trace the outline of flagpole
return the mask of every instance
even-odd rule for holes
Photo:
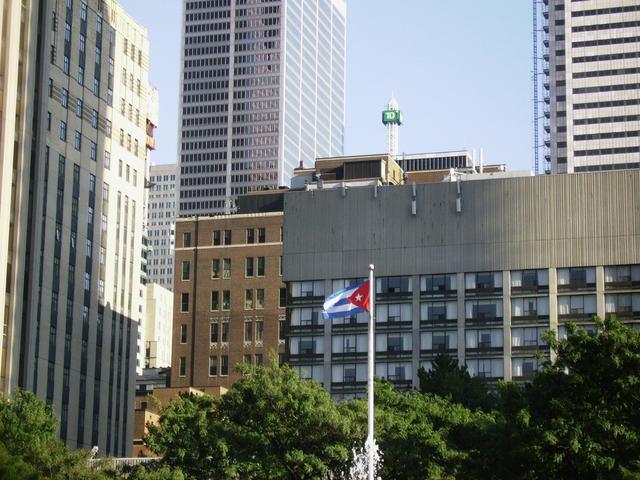
[[[374,480],[374,369],[375,347],[375,294],[374,271],[374,264],[369,264],[369,311],[368,342],[368,434],[367,438],[368,450],[368,480]]]

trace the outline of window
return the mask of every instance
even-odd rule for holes
[[[526,297],[524,298],[511,298],[511,304],[512,320],[516,321],[519,319],[529,319],[548,318],[549,314],[549,304],[548,297]]]
[[[582,267],[580,268],[561,268],[557,270],[557,281],[559,290],[584,289],[594,288],[596,283],[595,276],[595,267]]]
[[[420,338],[420,346],[421,350],[437,352],[443,352],[447,350],[453,350],[457,349],[457,332],[452,330],[450,331],[444,331],[422,332]]]
[[[471,376],[476,376],[484,378],[503,378],[503,371],[504,363],[503,359],[469,359],[465,361],[468,371]]]
[[[95,96],[99,96],[100,88],[100,83],[99,79],[95,78],[94,77],[93,86],[93,93]]]
[[[260,227],[259,229],[258,227],[258,243],[265,243],[266,239],[266,232],[264,227]]]
[[[212,279],[216,279],[220,278],[220,260],[218,259],[213,259],[212,262],[212,266],[211,277]]]
[[[438,323],[455,323],[457,320],[457,301],[450,301],[446,302],[442,301],[443,302],[433,302],[421,303],[420,308],[421,316],[420,318],[421,322],[425,322],[437,324]]]
[[[243,357],[243,363],[247,364],[251,364],[251,354],[244,354]]]
[[[519,379],[528,379],[532,378],[542,365],[542,361],[532,357],[523,357],[519,358],[512,358],[512,377]]]
[[[230,279],[231,277],[231,259],[227,258],[223,259],[223,278],[226,279]]]
[[[640,265],[624,265],[620,266],[604,266],[604,275],[605,287],[611,289],[611,288],[640,287]]]
[[[245,263],[245,276],[248,277],[252,277],[254,273],[254,258],[252,257],[247,257]]]
[[[262,342],[264,337],[264,321],[262,320],[256,320],[255,325],[256,330],[255,337],[256,342]]]
[[[191,247],[191,232],[183,232],[182,239],[183,237],[183,247]]]
[[[285,308],[286,306],[286,298],[287,296],[286,291],[286,287],[281,287],[279,290],[279,308]]]
[[[219,292],[217,291],[211,291],[211,310],[216,312],[219,308]]]
[[[521,347],[534,347],[546,345],[543,335],[546,329],[542,327],[533,327],[531,328],[512,328],[511,335],[512,347],[518,348]]]
[[[68,98],[69,94],[67,89],[66,88],[62,88],[61,97],[61,103],[62,107],[67,108],[68,106]]]
[[[410,333],[390,333],[388,334],[384,333],[382,334],[376,334],[375,342],[376,344],[376,351],[393,353],[406,352],[411,350],[411,345],[412,339]]]
[[[256,303],[255,308],[258,309],[263,309],[264,307],[264,300],[265,302],[264,293],[264,289],[259,288],[261,289],[256,289]]]
[[[182,261],[182,281],[189,281],[190,279],[190,261]]]
[[[246,289],[245,292],[245,304],[244,308],[247,309],[253,309],[253,290],[251,289]]]
[[[279,259],[279,276],[282,276],[283,274],[283,256],[280,256]]]
[[[222,245],[221,244],[221,234],[220,230],[215,230],[213,233],[213,245],[216,246]]]
[[[84,67],[80,65],[78,65],[77,78],[77,82],[79,85],[83,85],[84,83]]]
[[[230,310],[231,295],[229,290],[224,290],[223,292],[222,309],[225,310]]]
[[[209,357],[209,376],[216,376],[217,374],[217,357],[213,355]]]
[[[404,303],[402,304],[399,303],[395,304],[376,304],[376,323],[410,322],[412,319],[411,303]]]
[[[91,141],[90,144],[90,159],[93,161],[97,161],[97,146],[95,142]]]
[[[67,123],[61,120],[60,122],[59,131],[59,138],[64,141],[66,141],[67,131]]]
[[[218,341],[218,324],[217,320],[215,320],[210,322],[210,343],[217,343]]]
[[[246,240],[247,244],[251,244],[255,243],[255,230],[252,228],[248,228],[246,232]]]
[[[47,112],[47,131],[51,132],[51,125],[52,117],[51,112]]]
[[[265,275],[265,257],[257,257],[257,276],[261,277]]]
[[[226,342],[225,343],[229,341],[229,322],[227,321],[223,321],[222,324],[222,331],[221,338],[222,342]]]
[[[475,273],[469,273],[465,274],[465,289],[468,291],[480,291],[484,292],[498,290],[502,290],[502,272],[479,272]]]
[[[189,311],[189,293],[181,293],[181,313],[185,313]]]
[[[502,348],[503,344],[503,329],[488,329],[484,330],[465,330],[465,345],[467,349],[479,349]]]
[[[48,96],[51,98],[53,95],[53,84],[54,86],[53,79],[51,78],[49,78],[48,83]]]
[[[74,148],[79,151],[80,149],[81,151],[81,134],[79,131],[75,131],[74,136]]]
[[[105,125],[104,129],[105,131],[105,135],[110,138],[111,136],[112,129],[112,125],[110,120],[105,120]]]
[[[280,228],[280,242],[283,242],[284,237],[284,233],[282,225]]]
[[[179,376],[182,377],[186,376],[186,359],[184,356],[180,356],[182,357],[179,357]]]
[[[626,293],[622,294],[605,294],[605,312],[607,316],[628,317],[637,316],[640,311],[640,293]]]
[[[232,243],[232,231],[230,230],[225,230],[224,233],[224,244],[227,245],[231,245]]]
[[[502,311],[502,300],[480,300],[476,301],[466,301],[466,307],[465,318],[468,320],[477,320],[475,321],[490,320],[501,321],[503,316]]]
[[[91,120],[91,125],[93,128],[97,128],[98,126],[98,112],[94,109],[93,111],[92,109]]]
[[[296,297],[320,297],[324,296],[324,281],[303,281],[301,282],[292,282],[291,287],[291,296],[295,298]]]
[[[280,317],[278,321],[278,325],[279,329],[278,330],[278,337],[280,341],[284,341],[286,337],[286,320],[284,317]]]
[[[399,294],[412,292],[411,277],[405,276],[401,277],[380,277],[376,279],[376,294]]]
[[[252,320],[245,320],[244,325],[244,342],[248,343],[252,342],[253,338],[253,324]]]
[[[228,375],[228,356],[226,355],[222,355],[221,358],[221,370],[220,374],[224,376]]]
[[[76,99],[76,104],[75,113],[77,117],[82,118],[83,110],[83,103],[81,99]]]
[[[180,343],[183,344],[187,342],[187,325],[185,324],[181,324],[180,333]]]
[[[558,296],[558,316],[561,318],[589,318],[596,313],[596,295],[573,295],[571,296]]]

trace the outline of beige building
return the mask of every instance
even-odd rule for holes
[[[52,405],[60,421],[60,436],[72,447],[90,448],[97,444],[101,454],[128,455],[133,427],[133,405],[138,321],[145,307],[140,298],[143,213],[147,134],[147,106],[148,46],[147,33],[113,0],[23,2],[11,0],[3,2],[1,70],[2,74],[2,212],[0,232],[9,248],[0,261],[0,268],[8,270],[8,285],[0,289],[4,293],[3,326],[3,358],[0,368],[5,393],[19,387],[30,390]]]
[[[589,0],[585,1],[543,0],[543,9],[545,96],[544,126],[545,132],[546,157],[550,162],[550,173],[567,173],[636,168],[640,168],[640,56],[638,52],[640,16],[640,5],[637,1],[623,0]]]
[[[376,375],[403,387],[418,387],[418,368],[429,368],[437,354],[452,355],[473,374],[491,380],[528,380],[540,366],[540,360],[553,355],[541,334],[548,329],[564,336],[568,321],[593,331],[593,316],[615,316],[640,329],[640,170],[566,175],[486,178],[471,175],[454,182],[402,185],[356,180],[336,186],[327,181],[284,194],[284,228],[283,267],[287,286],[287,359],[302,377],[321,381],[337,400],[363,394],[366,386],[367,314],[324,320],[321,307],[326,296],[368,275],[368,264],[375,264],[376,286]]]
[[[154,368],[169,367],[171,363],[172,324],[173,310],[173,293],[162,286],[149,282],[146,286],[146,303],[144,333],[145,343],[145,368]]]

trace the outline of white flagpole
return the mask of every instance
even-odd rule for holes
[[[374,316],[375,308],[375,295],[374,272],[374,265],[370,263],[369,270],[369,311],[370,309],[368,332],[368,434],[367,438],[368,450],[368,480],[374,480],[374,368],[375,346],[375,320]]]

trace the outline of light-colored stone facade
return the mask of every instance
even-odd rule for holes
[[[173,290],[173,264],[175,241],[175,227],[177,192],[177,164],[159,164],[149,166],[149,188],[147,204],[147,231],[149,250],[147,265],[148,282],[157,284],[169,290]]]
[[[34,391],[39,397],[51,403],[60,422],[60,436],[72,447],[88,448],[98,445],[100,454],[127,455],[131,447],[138,325],[146,307],[140,295],[143,214],[146,161],[146,92],[149,49],[146,30],[134,21],[114,0],[66,0],[61,2],[4,2],[2,12],[13,12],[22,3],[24,38],[20,92],[21,124],[11,126],[20,136],[19,168],[14,172],[12,196],[17,215],[13,216],[9,245],[18,246],[11,251],[10,297],[5,301],[5,313],[7,354],[5,391],[22,388]],[[20,48],[14,35],[2,52]]]
[[[626,0],[595,0],[587,1],[543,0],[544,58],[543,70],[545,74],[545,142],[549,147],[550,173],[567,173],[617,169],[640,168],[640,58],[638,54],[640,15],[640,3]]]
[[[145,334],[145,368],[152,368],[171,367],[171,362],[172,323],[173,313],[173,293],[160,285],[149,283],[146,287]]]

